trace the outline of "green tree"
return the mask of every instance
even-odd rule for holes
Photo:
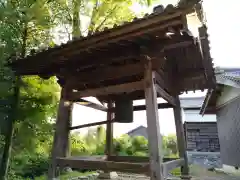
[[[134,2],[146,3],[146,1],[125,1],[121,0],[115,1],[107,1],[101,0],[97,1],[75,0],[71,2],[62,0],[39,0],[17,1],[6,0],[0,2],[0,81],[1,85],[0,96],[0,103],[5,105],[0,109],[1,127],[1,134],[6,135],[5,141],[8,140],[5,144],[6,150],[3,152],[9,152],[11,143],[13,144],[13,153],[19,155],[20,151],[28,153],[49,153],[52,136],[52,123],[55,118],[55,111],[57,104],[59,88],[54,77],[48,80],[43,80],[38,77],[28,77],[22,78],[17,86],[15,86],[15,78],[11,70],[5,66],[7,62],[15,59],[20,56],[22,57],[35,52],[31,49],[36,49],[36,50],[50,46],[54,46],[53,39],[51,31],[60,26],[72,30],[69,36],[69,38],[90,34],[102,30],[106,27],[111,27],[115,24],[120,24],[124,21],[131,20],[134,16],[129,7]],[[14,88],[21,86],[20,93],[19,103],[13,103],[12,96],[14,92]],[[8,153],[4,156],[0,175],[4,179],[6,172],[3,167],[7,167]],[[12,105],[18,106],[18,111],[15,113],[9,113],[9,109],[11,109]],[[5,132],[3,127],[7,127],[9,131]],[[85,25],[89,20],[89,25]],[[8,58],[12,55],[12,59]]]
[[[81,137],[79,133],[72,133],[71,136],[71,156],[78,156],[87,154],[89,155],[90,153],[88,147],[85,142],[84,137]]]
[[[149,5],[154,1],[150,0],[94,0],[73,0],[68,2],[70,3],[66,3],[63,7],[63,11],[64,17],[62,17],[64,24],[65,29],[67,32],[69,39],[76,38],[82,36],[90,35],[98,31],[102,31],[106,28],[110,28],[114,25],[119,25],[126,21],[132,20],[135,16],[131,9],[132,3],[139,3],[143,5]]]
[[[177,145],[177,139],[176,135],[167,135],[169,136],[164,136],[163,139],[163,143],[164,155],[169,157],[170,156],[177,156],[178,152]]]
[[[122,135],[121,137],[114,139],[113,146],[114,144],[114,146],[113,150],[115,154],[124,155],[132,154],[131,143],[131,138],[126,134]]]
[[[148,153],[148,142],[146,138],[142,136],[135,136],[137,137],[133,137],[131,141],[132,142],[132,146],[133,152],[138,153],[144,153],[146,156]]]
[[[3,113],[1,123],[1,127],[5,127],[6,132],[1,131],[5,136],[5,149],[4,149],[1,167],[0,179],[5,179],[12,139],[14,145],[13,152],[18,149],[23,149],[34,150],[32,148],[38,141],[33,138],[39,137],[42,126],[47,130],[46,126],[48,121],[54,116],[53,109],[55,110],[58,95],[54,92],[58,89],[54,79],[48,81],[44,81],[37,77],[30,77],[18,80],[14,83],[15,79],[12,72],[5,66],[8,61],[7,58],[14,54],[14,55],[23,57],[31,52],[32,48],[40,47],[46,45],[49,39],[49,27],[54,25],[49,11],[55,6],[48,1],[40,0],[36,1],[30,0],[28,1],[2,1],[0,7],[0,43],[2,52],[0,55],[1,62],[0,66],[1,72],[1,83],[5,84],[2,86],[1,95],[9,103],[4,106],[5,109],[12,104],[12,109],[16,109],[18,106],[18,111],[14,112]],[[23,83],[25,87],[20,90],[20,101],[17,101],[16,93],[18,95],[19,87]],[[16,132],[12,131],[15,126]],[[14,95],[15,93],[15,98],[10,98]],[[11,60],[15,60],[14,56]],[[39,141],[42,142],[41,137]],[[28,138],[25,137],[29,134]]]

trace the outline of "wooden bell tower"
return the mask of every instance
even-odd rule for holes
[[[144,174],[150,176],[152,180],[163,180],[171,169],[182,166],[182,179],[189,179],[189,171],[179,97],[182,92],[213,88],[215,82],[205,26],[199,29],[200,37],[193,37],[187,28],[186,14],[193,9],[193,5],[179,8],[168,5],[165,9],[159,5],[152,14],[139,19],[135,18],[133,22],[129,22],[124,24],[68,43],[19,60],[11,64],[12,68],[20,75],[38,75],[45,78],[53,76],[57,77],[62,88],[57,119],[48,178],[50,180],[55,179],[57,169],[66,166],[78,169],[101,170],[106,172],[113,171],[119,171]],[[129,123],[133,122],[133,111],[146,110],[147,122],[147,130],[149,139],[149,157],[140,157],[118,156],[112,154],[112,139],[113,129],[112,125],[114,122]],[[106,147],[107,158],[87,157],[69,157],[69,132],[74,129],[93,126],[107,124]],[[179,159],[169,159],[163,158],[161,153],[162,143],[160,132],[161,120],[158,115],[158,109],[173,108],[175,120],[179,155]],[[107,112],[107,120],[78,126],[71,127],[71,120],[72,103],[82,101],[87,102],[87,106]],[[82,99],[91,96],[96,97],[102,102],[107,103],[107,107],[88,102]],[[141,99],[146,99],[146,105],[134,106],[132,102]],[[168,102],[157,104],[157,98],[164,98]]]

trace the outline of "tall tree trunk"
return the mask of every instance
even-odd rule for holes
[[[73,19],[72,26],[73,30],[72,33],[72,37],[73,39],[78,37],[82,35],[81,33],[80,26],[81,25],[80,22],[80,12],[81,0],[73,0],[72,4],[73,6]]]
[[[96,14],[98,9],[98,4],[99,4],[98,0],[95,0],[94,6],[92,12],[92,14],[90,19],[90,23],[88,29],[88,35],[92,35],[94,32],[96,18]]]
[[[0,180],[5,180],[7,175],[9,165],[9,161],[11,152],[12,144],[12,139],[14,131],[14,124],[16,117],[18,104],[19,98],[19,79],[20,78],[16,77],[14,88],[14,94],[12,100],[12,110],[10,114],[9,115],[8,121],[6,129],[7,129],[5,136],[5,143],[2,158],[0,172]]]
[[[14,127],[15,121],[17,117],[18,106],[19,102],[20,92],[20,85],[21,78],[19,77],[13,77],[15,78],[14,82],[13,93],[11,111],[9,114],[8,121],[6,129],[7,129],[5,136],[5,143],[2,158],[0,170],[0,180],[6,180],[9,164],[10,157],[11,153],[12,145],[12,140],[14,132]],[[26,52],[27,37],[28,35],[27,23],[25,23],[23,34],[21,56],[23,58],[25,56]]]
[[[73,9],[73,15],[72,30],[73,28],[72,35],[72,39],[78,38],[78,37],[82,36],[81,30],[80,15],[80,9],[82,1],[80,0],[74,0],[72,1]],[[68,138],[68,152],[67,150],[66,155],[71,155],[71,146],[70,137],[70,133],[69,131]],[[71,101],[68,107],[70,112],[71,111],[72,112],[73,108],[73,104],[74,105]],[[72,113],[71,113],[70,114],[71,117],[69,118],[71,122],[69,122],[70,127],[72,124]]]

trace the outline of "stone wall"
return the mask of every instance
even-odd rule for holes
[[[94,173],[92,174],[91,174],[79,177],[75,177],[68,180],[96,180],[99,175],[99,173]]]
[[[204,168],[210,169],[211,168],[222,168],[222,163],[220,155],[220,152],[197,152],[189,151],[188,154],[189,163],[191,164],[195,164],[200,166]]]

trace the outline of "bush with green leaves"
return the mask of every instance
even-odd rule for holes
[[[13,163],[11,164],[11,168],[14,172],[15,175],[20,177],[27,178],[33,178],[41,175],[47,172],[49,164],[49,157],[45,154],[28,154],[25,152],[22,153],[13,157],[12,160]]]

